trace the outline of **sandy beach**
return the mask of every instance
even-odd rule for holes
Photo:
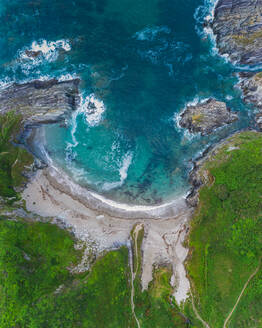
[[[145,236],[142,247],[143,255],[143,262],[142,285],[143,289],[147,288],[149,283],[152,279],[152,273],[153,265],[164,264],[171,264],[173,268],[173,276],[171,282],[174,287],[174,296],[179,304],[186,299],[189,291],[189,282],[186,276],[184,264],[188,251],[183,245],[188,229],[188,225],[193,210],[188,208],[184,198],[178,199],[171,203],[164,205],[152,207],[140,206],[130,206],[106,200],[73,183],[66,175],[54,168],[49,167],[37,172],[36,176],[31,179],[23,193],[27,209],[43,217],[49,217],[55,222],[60,221],[75,234],[78,239],[88,245],[86,254],[79,267],[79,271],[88,269],[89,265],[90,250],[97,256],[106,250],[114,249],[122,245],[130,246],[130,232],[135,224],[140,223],[144,224]]]

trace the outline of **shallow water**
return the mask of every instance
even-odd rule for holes
[[[211,13],[212,2],[207,0],[84,0],[67,1],[63,0],[12,0],[0,2],[1,25],[0,30],[0,77],[3,84],[12,81],[22,82],[37,78],[47,79],[53,77],[64,79],[81,77],[82,104],[65,127],[54,125],[46,127],[46,148],[55,165],[60,166],[79,183],[116,201],[142,205],[163,203],[188,191],[188,173],[192,166],[191,159],[195,157],[209,145],[237,130],[252,125],[252,109],[242,104],[240,91],[233,87],[237,81],[235,68],[216,54],[213,43],[204,32],[202,25],[205,16]],[[240,121],[218,130],[210,137],[192,136],[176,124],[178,115],[188,102],[204,99],[211,96],[227,102],[231,109],[240,113]],[[35,58],[29,57],[27,50],[42,51],[42,55]],[[96,103],[97,111],[88,110],[87,105],[90,100]]]

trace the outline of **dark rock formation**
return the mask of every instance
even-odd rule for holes
[[[27,57],[31,58],[35,58],[41,56],[43,54],[42,51],[39,50],[39,51],[26,50],[25,53]]]
[[[213,24],[212,25],[215,36],[216,34],[217,46],[221,54],[228,54],[231,61],[241,64],[256,65],[262,63],[262,18],[261,14],[262,10],[262,0],[219,0],[215,8]]]
[[[4,89],[0,93],[0,115],[13,110],[22,115],[26,126],[32,126],[40,124],[60,122],[70,115],[72,111],[76,109],[80,102],[78,87],[80,81],[77,79],[68,81],[60,82],[54,79],[47,81],[40,81],[38,80],[23,84],[19,84],[15,83]]]
[[[229,110],[224,102],[221,102],[211,98],[206,101],[192,106],[187,106],[185,110],[181,115],[180,125],[184,128],[187,128],[191,133],[195,133],[200,132],[202,136],[212,133],[215,129],[224,125],[229,124],[237,120],[238,118],[237,114],[233,113]]]

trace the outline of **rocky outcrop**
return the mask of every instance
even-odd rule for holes
[[[211,133],[216,129],[226,124],[229,124],[237,120],[238,118],[237,114],[231,112],[224,102],[221,102],[211,98],[204,102],[193,105],[187,106],[185,110],[181,115],[179,123],[181,127],[186,128],[192,133],[196,133],[200,132],[202,136],[203,135],[207,135]]]
[[[262,18],[261,14],[262,10],[262,0],[219,0],[215,8],[214,15],[214,19],[212,23],[212,27],[215,35],[216,36],[217,46],[221,54],[225,54],[229,56],[230,60],[239,64],[250,65],[262,64]]]
[[[70,116],[71,112],[76,109],[80,102],[78,87],[80,81],[76,79],[68,81],[59,82],[54,79],[46,81],[40,81],[38,80],[23,84],[19,84],[15,83],[0,91],[0,114],[3,114],[9,111],[14,111],[22,115],[26,126],[32,126],[40,124],[59,122]]]
[[[242,65],[250,65],[257,66],[262,64],[262,0],[219,0],[215,8],[213,21],[211,25],[215,34],[218,48],[220,53],[229,56],[230,60],[234,63]],[[255,117],[257,125],[262,130],[262,73],[245,72],[239,74],[241,79],[239,85],[243,92],[244,102],[253,104],[259,109],[259,113]]]
[[[262,128],[262,72],[258,73],[254,73],[250,72],[251,73],[239,73],[240,81],[237,85],[242,89],[243,93],[243,98],[246,103],[255,105],[257,107],[258,111],[258,112],[255,118],[256,120],[257,125],[261,130]]]

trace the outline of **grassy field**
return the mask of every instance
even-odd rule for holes
[[[245,283],[258,266],[262,253],[262,135],[255,132],[245,132],[233,137],[230,144],[223,146],[215,157],[206,163],[204,169],[210,177],[210,184],[202,188],[200,192],[200,202],[192,221],[189,243],[191,252],[187,267],[192,283],[196,306],[203,319],[213,328],[222,327],[226,318],[232,309]],[[230,321],[227,327],[248,328],[262,327],[262,274],[261,269],[250,283]]]

